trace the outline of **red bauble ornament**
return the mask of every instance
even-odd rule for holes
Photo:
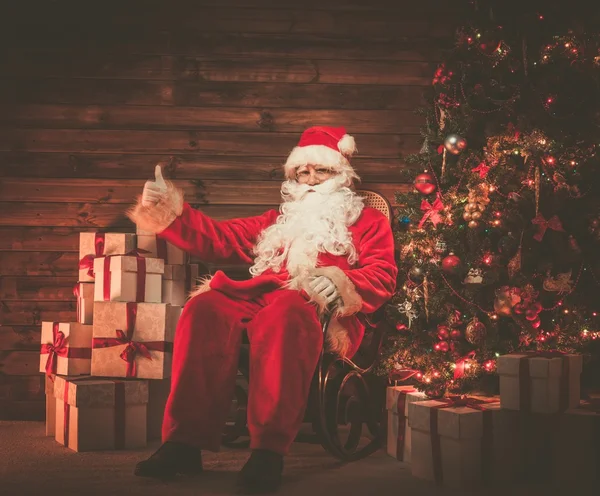
[[[428,195],[436,191],[437,187],[435,179],[431,174],[427,173],[423,173],[416,176],[414,180],[414,185],[417,190],[424,195]]]
[[[438,330],[438,338],[441,340],[445,340],[449,338],[450,334],[449,329],[447,326],[443,325],[438,325],[437,332]]]
[[[538,329],[539,328],[541,324],[541,321],[538,316],[538,318],[532,322],[531,321],[531,325],[534,329]]]
[[[443,352],[447,352],[449,350],[449,346],[448,342],[444,341],[441,341],[435,345],[434,348],[437,351]]]
[[[404,331],[408,329],[408,327],[404,324],[400,322],[399,321],[396,325],[397,332],[398,331]]]
[[[527,309],[527,307],[522,303],[518,303],[513,307],[513,311],[517,314],[524,314]]]
[[[526,310],[525,315],[526,319],[530,321],[535,321],[538,317],[538,313],[535,308],[531,307],[530,307]]]
[[[450,334],[450,338],[453,340],[458,340],[462,338],[462,334],[460,330],[456,329],[453,329]]]
[[[443,271],[447,274],[454,275],[460,272],[461,266],[461,259],[452,253],[451,253],[442,260],[441,265]]]

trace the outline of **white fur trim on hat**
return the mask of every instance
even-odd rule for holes
[[[351,157],[357,150],[355,139],[351,136],[346,133],[338,143],[338,148],[342,154],[346,157]]]
[[[296,147],[293,149],[284,165],[285,176],[289,179],[295,179],[295,172],[297,168],[308,164],[325,166],[339,173],[346,172],[351,177],[358,178],[348,160],[340,153],[324,145],[309,145],[311,146]],[[340,142],[344,142],[344,137]]]

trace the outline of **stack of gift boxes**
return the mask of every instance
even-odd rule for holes
[[[77,301],[77,322],[42,322],[40,372],[46,373],[46,435],[55,437],[56,441],[76,451],[125,449],[145,447],[148,441],[160,438],[162,417],[169,392],[173,345],[176,326],[188,292],[198,276],[198,265],[189,264],[184,252],[150,233],[139,231],[135,233],[80,233],[79,278],[74,290]]]
[[[387,392],[388,432],[387,450],[390,455],[409,464],[414,476],[433,481],[439,485],[465,489],[487,484],[492,485],[532,481],[566,484],[587,484],[594,480],[600,460],[600,408],[596,398],[584,401],[580,400],[580,377],[582,369],[582,355],[553,352],[504,355],[498,358],[497,369],[500,379],[500,397],[467,396],[430,399],[410,386],[389,387]]]

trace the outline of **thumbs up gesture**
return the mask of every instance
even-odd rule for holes
[[[167,186],[162,174],[161,166],[157,165],[155,168],[155,177],[154,181],[146,181],[142,195],[142,205],[145,207],[150,207],[157,204],[166,194],[167,190]]]

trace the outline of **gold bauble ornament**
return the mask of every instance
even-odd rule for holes
[[[468,227],[471,228],[475,228],[479,226],[478,222],[474,220],[472,220],[468,223]]]
[[[477,210],[477,204],[473,202],[470,202],[466,204],[465,209],[468,212],[472,212]]]
[[[472,214],[470,212],[466,211],[463,214],[463,219],[466,221],[470,221],[472,218]]]
[[[477,317],[473,317],[473,318],[466,327],[465,332],[465,339],[470,343],[476,345],[481,345],[485,341],[486,333],[486,327]]]
[[[477,220],[481,219],[482,215],[483,214],[479,211],[476,211],[471,214],[473,220]]]

